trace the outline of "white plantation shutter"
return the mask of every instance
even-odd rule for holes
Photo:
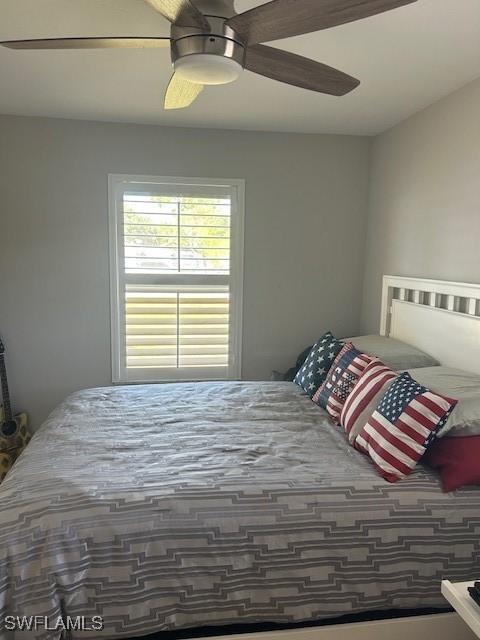
[[[125,192],[123,197],[124,223],[124,253],[125,269],[127,273],[158,273],[173,274],[177,273],[230,274],[231,198],[170,196],[159,193],[143,194],[132,192]]]
[[[215,181],[151,178],[147,180],[128,176],[110,176],[112,284],[112,354],[114,382],[130,382],[184,379],[222,379],[239,377],[242,293],[243,235],[243,183],[239,181]]]
[[[224,286],[210,287],[171,287],[159,285],[126,285],[126,367],[228,367],[229,359],[229,288]]]

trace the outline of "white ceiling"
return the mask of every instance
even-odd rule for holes
[[[329,64],[361,79],[360,88],[343,98],[331,97],[287,86],[246,71],[235,84],[206,89],[191,109],[175,112],[162,111],[163,95],[171,70],[168,50],[126,50],[31,52],[0,49],[0,113],[185,126],[318,133],[375,134],[387,129],[414,113],[480,76],[480,0],[418,0],[417,3],[368,19],[336,28],[278,42],[274,45]],[[0,40],[48,37],[123,35],[169,35],[169,24],[142,0],[0,0]],[[239,12],[263,3],[259,0],[237,0],[235,9]]]

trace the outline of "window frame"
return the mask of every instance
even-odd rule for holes
[[[108,174],[109,225],[110,306],[111,326],[111,372],[113,384],[133,384],[203,380],[224,380],[241,379],[243,311],[245,186],[245,181],[241,179],[230,179],[159,176],[127,174]],[[152,369],[151,374],[138,377],[129,374],[126,366],[125,331],[125,287],[129,279],[139,284],[192,285],[230,285],[229,337],[229,365],[225,376],[193,376],[185,369],[182,375],[182,368],[176,370],[177,376],[164,376],[159,369]],[[228,188],[231,200],[230,255],[230,275],[204,274],[139,274],[130,277],[124,272],[123,195],[133,184],[137,188],[141,186],[162,187],[175,193],[175,187],[182,187],[184,191],[200,186],[206,193],[210,187],[212,194],[218,196],[215,188]]]

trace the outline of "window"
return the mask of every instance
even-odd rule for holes
[[[142,382],[176,380],[231,379],[240,377],[243,259],[243,217],[244,183],[240,180],[213,180],[112,175],[110,179],[110,230],[112,329],[112,373],[114,382]]]

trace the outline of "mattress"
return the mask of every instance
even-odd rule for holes
[[[471,487],[443,495],[438,477],[421,466],[408,478],[392,486],[377,475],[367,458],[350,447],[340,429],[291,382],[219,382],[117,387],[81,391],[67,398],[45,422],[0,488],[0,606],[3,638],[59,640],[60,630],[7,631],[4,616],[45,616],[48,620],[103,617],[104,631],[73,629],[71,638],[127,638],[164,630],[243,623],[316,621],[365,611],[446,606],[440,594],[440,580],[465,581],[477,576],[480,556],[480,488]]]

